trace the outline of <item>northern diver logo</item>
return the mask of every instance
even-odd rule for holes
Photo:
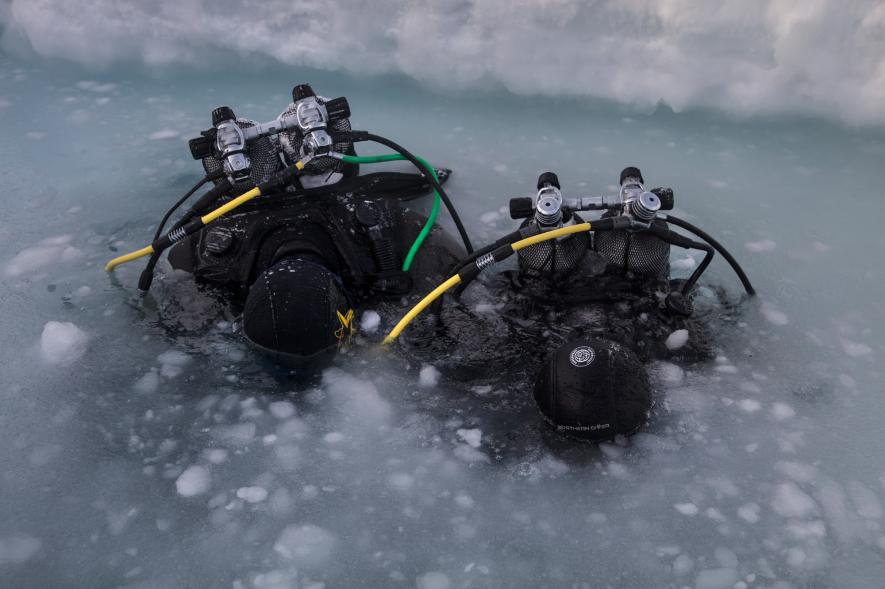
[[[594,350],[588,346],[578,346],[571,351],[569,357],[571,364],[576,367],[585,367],[591,364],[594,360],[596,355]]]
[[[353,321],[354,313],[353,309],[349,309],[346,314],[342,314],[340,311],[336,310],[337,316],[341,326],[335,330],[334,335],[340,342],[348,336],[352,335],[353,331]]]

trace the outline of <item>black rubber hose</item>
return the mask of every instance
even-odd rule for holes
[[[415,156],[399,145],[388,139],[371,133],[355,131],[352,134],[354,141],[365,139],[381,144],[399,153],[413,164],[428,181],[439,194],[450,214],[454,222],[464,244],[465,248],[468,253],[473,253],[473,248],[470,239],[456,210],[452,202],[447,194],[438,181],[426,172],[424,168]]]
[[[167,211],[160,222],[154,236],[153,241],[156,241],[162,235],[166,223],[172,214],[189,198],[210,179],[208,175],[205,176],[184,195],[169,209]]]
[[[226,179],[202,195],[198,201],[186,211],[184,215],[173,225],[172,230],[179,229],[194,217],[196,213],[215,201],[223,194],[230,190],[232,184]],[[173,212],[179,207],[205,183],[223,176],[223,170],[213,173],[207,174],[202,180],[167,211],[159,225],[153,240],[155,242],[161,237],[165,224]],[[162,251],[155,251],[150,257],[144,269],[139,278],[138,289],[143,292],[147,292],[152,284],[155,268],[162,254]]]
[[[694,286],[712,261],[715,254],[714,248],[709,244],[692,240],[669,229],[659,226],[653,225],[650,229],[651,233],[666,243],[686,249],[695,249],[705,252],[705,257],[691,275],[685,282],[681,290],[682,294],[687,297]]]
[[[702,239],[712,246],[729,264],[740,280],[745,290],[749,296],[755,296],[756,292],[746,274],[734,257],[716,240],[711,236],[701,229],[690,223],[672,215],[668,214],[662,219],[667,222],[682,228],[694,234]]]

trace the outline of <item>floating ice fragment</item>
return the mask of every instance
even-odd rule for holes
[[[417,589],[451,589],[451,581],[445,574],[435,571],[431,571],[417,577],[416,582]]]
[[[691,270],[696,266],[696,262],[694,258],[690,256],[685,257],[676,259],[671,261],[671,268],[675,270]]]
[[[685,554],[679,554],[674,560],[672,565],[674,574],[678,576],[684,575],[691,571],[694,565],[693,560]]]
[[[179,136],[179,132],[168,128],[164,128],[149,135],[149,139],[154,140],[164,140],[171,139],[175,138]]]
[[[743,399],[737,402],[737,406],[743,411],[750,414],[758,412],[761,408],[761,403],[757,400],[747,398],[749,399]]]
[[[197,465],[192,465],[182,472],[176,481],[176,489],[179,494],[184,497],[193,497],[204,493],[208,491],[211,485],[211,477],[209,471],[204,467]]]
[[[738,568],[738,557],[733,551],[725,547],[718,547],[714,552],[714,556],[720,565],[725,568],[734,569]]]
[[[708,179],[708,184],[712,187],[716,189],[723,189],[728,186],[727,182],[717,179]]]
[[[672,332],[666,339],[665,344],[668,350],[674,351],[683,347],[689,341],[689,333],[687,329],[679,329]]]
[[[661,380],[667,383],[678,383],[682,381],[684,377],[684,372],[682,368],[675,364],[667,362],[657,362],[654,366],[655,371]]]
[[[331,444],[336,444],[341,442],[347,439],[345,435],[339,432],[331,432],[326,434],[323,438],[326,443]]]
[[[439,382],[440,374],[438,370],[432,365],[425,365],[420,369],[419,376],[419,382],[420,386],[428,388],[436,386]]]
[[[456,495],[454,499],[456,505],[460,507],[466,509],[470,509],[474,507],[475,502],[472,497],[462,492]]]
[[[771,413],[775,420],[782,421],[794,417],[796,413],[794,409],[788,404],[781,402],[776,402],[772,404]]]
[[[71,366],[84,355],[88,347],[89,336],[73,323],[67,322],[48,321],[45,325],[41,334],[40,347],[41,355],[46,362],[58,366]]]
[[[481,445],[482,431],[479,429],[473,428],[475,429],[457,429],[456,434],[472,448],[477,448]]]
[[[738,576],[736,570],[729,568],[719,568],[717,569],[707,569],[698,572],[695,583],[695,589],[732,589],[734,585],[738,580]]]
[[[817,506],[813,499],[805,493],[793,482],[786,482],[778,485],[775,492],[775,496],[772,502],[772,507],[776,513],[784,517],[801,518],[813,514],[817,512]]]
[[[334,535],[326,529],[310,524],[289,525],[282,532],[274,545],[274,550],[284,558],[291,561],[297,566],[307,568],[314,568],[322,566],[331,556],[335,549],[336,539]]]
[[[66,262],[77,260],[82,256],[82,252],[69,244],[72,238],[69,234],[44,239],[35,246],[22,250],[6,263],[4,270],[5,275],[9,277],[17,277],[57,261]]]
[[[380,325],[381,319],[380,315],[375,310],[368,310],[363,312],[361,316],[360,327],[361,331],[370,334],[375,333]]]
[[[390,474],[387,481],[389,486],[393,489],[399,491],[408,491],[413,488],[415,481],[414,477],[407,473],[401,472]]]
[[[763,240],[745,243],[745,248],[750,251],[756,253],[760,253],[773,251],[776,247],[776,242],[769,239]]]
[[[490,462],[489,457],[485,454],[477,449],[465,444],[457,445],[453,452],[455,456],[464,461],[470,463]]]
[[[484,224],[493,224],[499,219],[501,215],[496,211],[492,211],[484,213],[480,216],[480,221]]]
[[[267,498],[268,494],[267,490],[265,488],[258,486],[251,486],[249,487],[245,487],[239,488],[236,492],[236,496],[248,503],[259,503],[263,501]]]
[[[41,541],[33,537],[24,535],[17,535],[0,538],[0,567],[11,564],[13,565],[22,563],[27,561],[34,557],[39,551],[42,545]]]
[[[749,523],[754,524],[758,522],[760,518],[759,514],[760,508],[758,504],[754,503],[748,503],[738,508],[737,515],[743,520]]]
[[[761,307],[761,312],[764,318],[773,325],[783,326],[788,324],[788,318],[786,314],[772,306],[770,303],[764,303]]]
[[[158,355],[157,359],[161,363],[160,374],[167,378],[174,378],[180,375],[184,368],[191,360],[190,356],[180,351],[174,350],[169,350]]]
[[[871,347],[865,344],[845,339],[841,339],[841,345],[846,355],[857,358],[871,355],[873,351]]]
[[[295,407],[290,401],[274,401],[269,404],[269,410],[272,416],[278,419],[283,420],[290,418],[295,414]]]
[[[134,385],[135,392],[146,394],[155,392],[159,386],[159,375],[156,369],[151,369],[137,380]]]
[[[697,506],[693,503],[688,502],[684,503],[677,503],[672,506],[680,513],[687,516],[692,517],[698,514],[699,510]]]

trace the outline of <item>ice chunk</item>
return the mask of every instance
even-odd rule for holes
[[[868,356],[873,353],[873,349],[864,343],[856,342],[846,339],[841,339],[841,344],[845,354],[851,357],[858,358]]]
[[[72,238],[69,234],[43,239],[38,245],[22,250],[6,263],[4,270],[5,275],[9,277],[17,277],[33,271],[58,261],[67,262],[79,259],[82,255],[81,251],[69,244]]]
[[[417,577],[416,582],[417,589],[450,589],[452,585],[448,576],[438,571],[431,571]]]
[[[357,378],[338,368],[333,368],[325,371],[322,380],[324,387],[337,407],[351,426],[371,427],[379,425],[389,419],[392,411],[389,403],[381,397],[377,389],[370,381]]]
[[[41,355],[46,362],[59,366],[70,366],[79,360],[85,353],[88,347],[89,336],[73,323],[67,322],[48,321],[45,325],[41,334],[40,347]]]
[[[667,362],[658,362],[654,364],[654,371],[662,381],[673,384],[681,382],[684,378],[684,371],[680,366]]]
[[[683,347],[689,341],[689,333],[687,329],[679,329],[672,332],[666,339],[665,344],[668,350],[674,351]]]
[[[282,532],[274,545],[274,550],[284,558],[291,561],[297,566],[309,569],[322,566],[333,554],[337,542],[335,536],[324,528],[310,524],[294,524],[286,527]]]
[[[756,253],[760,253],[773,251],[776,247],[776,242],[770,239],[760,240],[761,241],[749,242],[745,243],[746,249],[752,252]]]
[[[737,402],[737,406],[743,411],[750,414],[758,412],[761,408],[761,403],[754,399],[748,399],[743,399]]]
[[[165,128],[149,134],[149,139],[154,140],[164,140],[171,139],[175,138],[179,136],[179,132],[169,128]]]
[[[137,380],[133,387],[136,392],[147,394],[155,392],[158,389],[160,380],[159,375],[156,369],[151,369]]]
[[[203,494],[209,490],[211,485],[211,477],[209,471],[204,467],[197,465],[192,465],[183,471],[176,481],[176,489],[179,494],[184,497],[191,497]]]
[[[737,513],[740,518],[749,523],[754,524],[758,522],[760,518],[759,514],[760,508],[758,504],[754,503],[749,503],[738,507]]]
[[[454,450],[454,455],[465,462],[471,463],[490,462],[489,457],[485,454],[477,449],[465,444],[460,444]]]
[[[776,326],[783,326],[788,324],[788,319],[787,315],[770,304],[765,302],[760,309],[763,316],[767,321]]]
[[[391,474],[388,478],[388,485],[393,489],[399,491],[408,491],[412,489],[415,483],[414,477],[407,473],[401,472]]]
[[[173,350],[169,350],[160,354],[157,358],[161,365],[160,371],[161,375],[167,378],[174,378],[180,375],[184,368],[191,360],[190,356],[181,351]]]
[[[672,565],[674,574],[678,576],[684,575],[691,571],[694,565],[693,561],[687,554],[679,554],[674,560]]]
[[[371,334],[375,333],[380,325],[381,319],[380,315],[375,310],[368,310],[362,313],[360,324],[360,329],[364,332]]]
[[[708,569],[699,571],[695,583],[695,589],[731,589],[738,580],[738,576],[736,570],[729,568],[720,568],[716,569]]]
[[[817,506],[813,499],[805,493],[793,482],[786,482],[778,485],[775,492],[775,496],[772,502],[772,507],[776,513],[784,517],[797,518],[802,518],[817,512]]]
[[[17,535],[0,538],[0,567],[7,565],[13,565],[23,563],[34,557],[40,550],[42,545],[41,541],[33,537],[25,535]]]
[[[440,376],[439,372],[433,365],[425,365],[420,369],[419,376],[419,385],[426,388],[434,387],[438,384]]]
[[[272,416],[278,419],[283,420],[287,419],[295,415],[295,407],[290,401],[274,401],[269,404],[269,410]]]
[[[853,504],[856,508],[857,514],[866,519],[880,519],[883,515],[883,508],[876,494],[870,488],[855,480],[848,482],[847,488]]]
[[[672,506],[680,513],[684,515],[692,517],[698,514],[699,510],[696,504],[689,502],[684,503],[677,503]]]
[[[258,486],[251,486],[249,487],[245,487],[239,488],[236,492],[236,496],[248,503],[259,503],[263,501],[267,498],[268,494],[267,490],[265,488]]]
[[[791,418],[795,416],[795,410],[788,404],[781,402],[776,402],[772,404],[771,413],[775,420],[782,421]]]
[[[456,434],[472,448],[477,448],[480,446],[482,437],[482,431],[479,429],[457,429]]]

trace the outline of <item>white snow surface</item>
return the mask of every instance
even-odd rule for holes
[[[222,11],[206,10],[202,2],[93,0],[13,0],[1,13],[5,46],[95,67],[137,61],[156,68],[176,63],[205,64],[220,54],[263,55],[286,64],[363,73],[402,73],[437,86],[476,89],[496,84],[518,93],[606,98],[651,109],[661,100],[678,110],[688,107],[713,107],[741,113],[812,112],[855,122],[885,122],[881,95],[885,74],[881,59],[885,45],[885,10],[876,0],[796,2],[780,0],[730,0],[716,3],[639,1],[626,3],[609,0],[589,4],[564,0],[537,2],[423,0],[407,3],[389,0],[354,5],[311,0],[302,3],[230,4]],[[89,92],[116,92],[116,86],[86,80],[78,87]],[[730,185],[729,178],[716,178],[710,185],[723,190]],[[337,40],[320,51],[316,49],[326,37]],[[279,25],[302,34],[280,34]],[[235,34],[230,34],[230,22],[239,23]]]

